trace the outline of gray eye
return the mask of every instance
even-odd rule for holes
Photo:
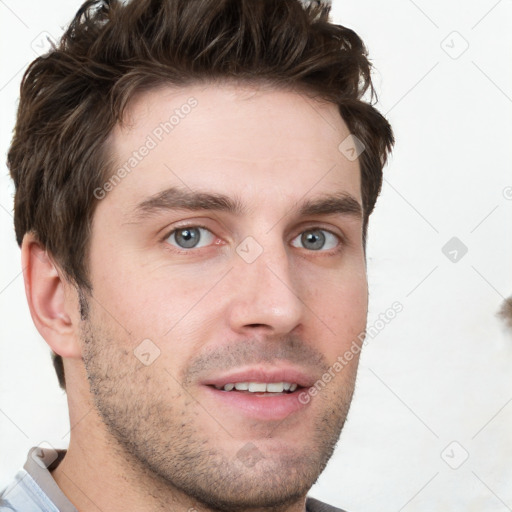
[[[301,237],[301,241],[304,246],[309,249],[318,250],[322,248],[325,242],[325,235],[319,230],[311,231],[303,233]]]
[[[300,243],[303,248],[315,251],[332,249],[337,245],[339,238],[335,235],[324,229],[312,229],[305,231],[294,240],[300,239]],[[294,243],[291,244],[297,247]]]
[[[214,236],[208,229],[194,226],[176,228],[169,236],[166,240],[171,244],[184,249],[195,248],[199,247],[199,242],[206,242],[206,246],[213,240]],[[200,232],[206,233],[204,235]]]

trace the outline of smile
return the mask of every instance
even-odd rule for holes
[[[236,391],[254,393],[293,393],[298,387],[298,383],[282,382],[273,382],[269,383],[261,382],[239,382],[235,383],[228,383],[223,386],[219,385],[214,387],[219,390],[228,391]]]

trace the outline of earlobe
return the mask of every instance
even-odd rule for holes
[[[73,287],[60,273],[53,260],[31,232],[24,235],[21,253],[25,290],[30,312],[36,328],[54,352],[65,358],[81,358],[81,353],[78,332],[78,305],[71,291]]]

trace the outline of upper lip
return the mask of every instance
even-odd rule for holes
[[[284,382],[295,383],[299,386],[304,387],[309,387],[313,385],[315,379],[307,372],[298,368],[289,366],[285,367],[273,367],[258,366],[238,369],[219,375],[214,376],[203,381],[202,385],[219,386],[223,386],[229,383],[251,382],[268,383],[273,383]]]

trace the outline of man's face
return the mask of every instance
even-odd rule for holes
[[[89,300],[89,318],[83,323],[84,359],[96,407],[110,433],[140,470],[159,477],[168,485],[211,506],[233,509],[291,503],[307,493],[331,456],[350,405],[358,360],[357,354],[341,371],[332,368],[366,327],[367,285],[361,219],[349,197],[361,204],[359,164],[346,158],[337,147],[350,134],[335,105],[319,103],[296,93],[210,85],[179,89],[163,88],[138,96],[129,109],[126,126],[115,128],[110,141],[118,170],[132,157],[132,168],[99,202],[93,221],[90,266],[94,300]],[[201,209],[169,209],[177,195],[161,193],[172,188],[186,194],[223,194],[224,201],[208,200]],[[318,208],[300,213],[302,205],[331,197],[337,198]],[[306,390],[315,384],[320,391],[313,397]],[[237,212],[225,207],[230,202],[238,206]],[[173,116],[172,128],[161,126]]]

